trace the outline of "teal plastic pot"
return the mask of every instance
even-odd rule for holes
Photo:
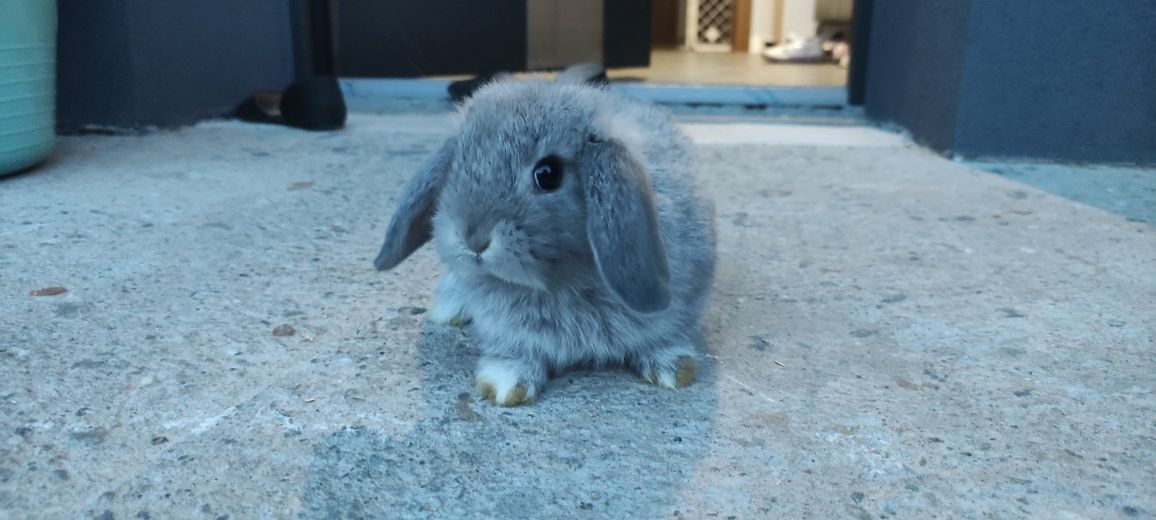
[[[0,175],[10,174],[32,166],[43,160],[51,150],[55,139],[55,57],[57,24],[55,0],[0,0]]]

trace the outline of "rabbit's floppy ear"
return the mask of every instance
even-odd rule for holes
[[[430,239],[432,234],[432,224],[431,219],[436,208],[437,199],[450,168],[457,141],[457,137],[450,137],[440,148],[423,166],[419,172],[409,183],[386,233],[384,243],[373,265],[379,270],[388,270],[397,265]]]
[[[666,309],[671,302],[670,275],[666,253],[659,233],[657,213],[646,170],[622,142],[616,139],[601,139],[592,137],[583,150],[581,159],[587,215],[587,234],[597,267],[605,283],[634,310],[649,313]]]
[[[556,82],[560,83],[577,84],[585,84],[598,87],[605,87],[609,82],[607,77],[605,68],[601,65],[596,63],[580,63],[568,67],[561,71],[556,78]]]

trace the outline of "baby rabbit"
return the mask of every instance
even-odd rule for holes
[[[661,109],[576,79],[579,75],[563,72],[558,81],[499,79],[482,87],[463,104],[461,128],[445,142],[408,185],[374,264],[379,271],[393,268],[431,238],[449,271],[440,281],[430,319],[437,322],[469,325],[482,353],[476,368],[476,387],[483,397],[503,407],[534,401],[552,375],[570,367],[627,366],[649,382],[668,389],[689,385],[696,375],[695,347],[701,340],[699,325],[714,272],[715,248],[713,205],[695,191],[693,146]]]

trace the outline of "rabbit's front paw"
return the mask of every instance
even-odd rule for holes
[[[511,407],[533,402],[536,397],[541,383],[533,372],[520,363],[503,359],[482,357],[479,361],[476,376],[476,384],[478,392],[486,399],[500,406]]]
[[[443,277],[438,286],[435,298],[429,317],[430,321],[440,324],[446,324],[456,327],[463,327],[471,321],[465,309],[465,297],[456,277],[452,272]]]
[[[447,325],[458,328],[462,328],[469,324],[472,320],[470,317],[460,312],[447,311],[436,305],[430,314],[430,320],[435,323],[440,324]]]
[[[697,373],[697,363],[693,357],[688,355],[681,355],[667,362],[657,360],[642,364],[638,367],[640,376],[648,382],[663,388],[674,389],[686,387],[694,381]]]
[[[435,300],[429,315],[429,320],[434,323],[441,324],[447,324],[454,327],[463,327],[469,323],[471,319],[466,313],[464,307],[460,301],[455,301],[449,297],[444,297],[439,295]]]

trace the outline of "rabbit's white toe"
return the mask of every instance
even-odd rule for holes
[[[519,362],[496,358],[483,357],[479,360],[476,375],[476,386],[482,397],[500,406],[511,407],[533,402],[537,395],[539,384],[534,374]]]
[[[641,370],[640,374],[646,381],[663,388],[674,389],[686,387],[694,381],[697,371],[697,363],[692,356],[680,356],[673,364],[658,364]]]

